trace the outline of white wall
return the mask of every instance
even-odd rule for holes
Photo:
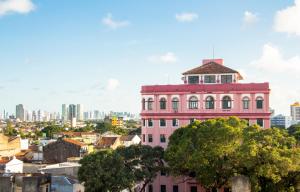
[[[15,158],[13,159],[6,164],[5,171],[7,173],[22,173],[23,171],[23,161],[18,160],[18,159]]]

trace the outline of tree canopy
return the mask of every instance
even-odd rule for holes
[[[120,191],[126,189],[131,190],[138,183],[140,183],[140,191],[143,191],[148,183],[152,181],[155,177],[158,171],[162,169],[163,165],[162,159],[163,157],[163,149],[160,147],[152,147],[144,145],[134,145],[127,147],[123,147],[117,148],[115,151],[109,150],[100,151],[86,156],[79,162],[82,164],[78,172],[79,180],[85,183],[86,190],[92,192],[101,191],[105,192],[110,191]]]
[[[169,166],[171,173],[176,176],[185,175],[195,179],[206,189],[219,188],[229,184],[230,178],[236,175],[245,175],[249,177],[253,186],[253,191],[277,191],[276,189],[281,188],[286,191],[290,190],[293,186],[285,186],[282,181],[299,172],[299,150],[295,145],[295,139],[289,135],[285,130],[275,128],[265,129],[261,128],[256,125],[248,126],[246,122],[235,117],[228,118],[221,118],[213,119],[202,122],[197,121],[185,127],[177,129],[170,137],[168,147],[165,153],[165,159]]]

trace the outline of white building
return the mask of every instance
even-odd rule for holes
[[[293,121],[295,121],[300,122],[300,103],[298,102],[296,102],[290,106],[291,110],[291,116]]]
[[[21,161],[17,159],[14,157],[10,160],[0,160],[0,172],[7,173],[22,173],[23,171],[23,161]]]

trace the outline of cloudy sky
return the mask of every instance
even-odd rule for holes
[[[181,83],[181,72],[199,65],[204,58],[211,58],[214,46],[215,57],[224,59],[226,65],[241,72],[245,77],[245,82],[271,82],[271,106],[278,113],[289,114],[289,104],[300,99],[300,0],[247,0],[243,1],[229,0],[225,3],[215,0],[155,0],[151,1],[131,0],[91,1],[79,0],[0,0],[0,110],[6,109],[13,113],[16,104],[23,103],[27,109],[42,109],[50,111],[59,111],[62,103],[82,103],[86,109],[92,109],[139,112],[139,93],[141,85],[154,84]]]

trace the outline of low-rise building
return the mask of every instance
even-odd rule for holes
[[[281,114],[271,117],[271,126],[273,127],[286,128],[290,127],[293,123],[292,118],[291,116],[285,116]]]
[[[141,138],[137,135],[128,135],[126,136],[121,136],[120,140],[121,140],[123,146],[127,147],[131,145],[136,145],[141,143]]]
[[[78,163],[72,162],[65,162],[61,163],[48,165],[44,167],[39,169],[39,172],[48,173],[54,175],[62,175],[74,178],[76,178],[78,177],[77,173],[78,174],[79,167],[82,166]]]
[[[61,138],[54,142],[50,143],[43,148],[44,161],[48,163],[57,163],[66,162],[68,157],[81,157],[87,154],[88,149],[87,145],[81,142],[72,139],[66,138]]]
[[[113,137],[109,137],[105,136],[103,137],[101,137],[97,142],[95,146],[95,147],[97,150],[110,149],[115,149],[123,144],[121,143],[120,139],[120,136]]]
[[[17,159],[15,158],[17,157],[13,157],[11,158],[4,158],[0,159],[0,173],[22,173],[23,171],[23,161],[21,161]]]
[[[84,188],[83,184],[81,184],[78,180],[70,178],[71,177],[61,176],[52,176],[51,189],[52,192],[84,192]]]
[[[51,175],[47,174],[36,173],[32,174],[18,173],[6,173],[4,174],[0,174],[0,192],[10,192],[14,191],[19,192],[50,192],[51,190]]]

